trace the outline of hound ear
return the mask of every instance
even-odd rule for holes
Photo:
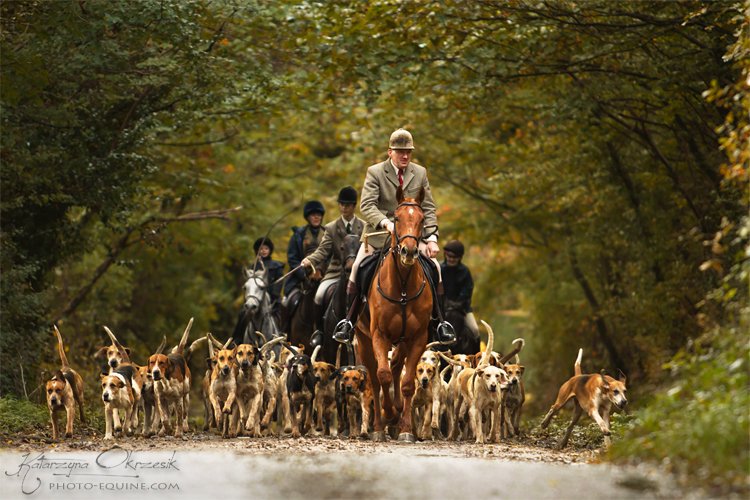
[[[600,375],[602,382],[602,388],[606,391],[608,391],[610,388],[609,384],[604,374],[600,374]]]
[[[127,353],[129,357],[131,352],[130,348],[126,347],[124,349],[126,353]]]
[[[400,185],[397,189],[396,193],[397,203],[400,204],[404,201],[404,195],[403,190],[401,186]]]
[[[106,345],[105,347],[101,347],[93,356],[94,358],[98,358],[103,357],[106,353],[108,348]]]
[[[522,375],[523,375],[523,374],[525,370],[525,366],[521,365],[520,364],[519,368]]]
[[[58,370],[55,375],[54,378],[64,383],[66,382],[66,380],[61,370]]]
[[[420,189],[420,190],[416,199],[417,203],[421,206],[421,205],[424,200],[426,193],[424,186],[423,185]]]
[[[619,368],[618,371],[618,380],[623,383],[627,382],[626,381],[626,376]]]

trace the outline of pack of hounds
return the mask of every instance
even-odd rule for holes
[[[319,347],[309,356],[280,337],[266,342],[261,333],[262,345],[221,343],[210,333],[186,345],[193,322],[191,318],[177,346],[165,353],[167,337],[142,367],[132,362],[129,348],[123,346],[109,328],[103,327],[112,343],[100,349],[96,356],[107,358],[108,373],[101,373],[101,394],[106,420],[105,439],[113,439],[116,433],[132,435],[138,432],[139,414],[143,412],[141,436],[173,435],[179,439],[188,429],[188,412],[192,377],[188,365],[189,358],[203,343],[207,343],[208,355],[201,388],[204,405],[204,431],[214,428],[225,438],[240,436],[260,437],[275,433],[299,437],[310,433],[313,425],[317,434],[352,438],[368,436],[372,423],[372,392],[369,375],[363,366],[339,366],[338,356],[335,364],[317,359]],[[469,355],[432,350],[438,343],[428,344],[417,367],[411,418],[413,432],[418,439],[474,440],[481,444],[520,435],[520,418],[525,399],[523,376],[525,369],[517,357],[524,346],[524,339],[513,340],[513,349],[506,356],[493,351],[494,334],[488,323],[481,321],[489,333],[485,351]],[[622,410],[627,405],[625,377],[621,372],[618,380],[603,374],[581,374],[582,349],[574,363],[574,376],[561,386],[556,400],[542,421],[541,428],[546,428],[557,412],[570,400],[574,401],[573,417],[557,447],[565,447],[574,427],[584,411],[596,422],[604,435],[605,447],[610,445],[610,412],[613,405]],[[62,366],[45,386],[54,440],[61,438],[55,415],[65,409],[67,418],[65,436],[72,436],[76,403],[79,408],[81,422],[85,425],[82,377],[71,368],[65,353],[61,333],[54,327]]]

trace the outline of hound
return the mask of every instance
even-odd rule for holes
[[[94,355],[94,359],[102,358],[106,358],[107,373],[111,374],[113,370],[123,362],[123,356],[127,357],[128,359],[131,351],[129,347],[122,347],[120,350],[113,341],[111,345],[101,347]],[[118,430],[121,426],[119,416],[119,412],[113,412],[114,421],[114,425]]]
[[[440,367],[440,359],[438,351],[433,351],[432,347],[440,345],[440,342],[432,342],[427,345],[425,350],[420,359],[421,363],[429,363],[434,367],[436,376],[431,379],[432,386],[431,391],[432,396],[431,420],[430,424],[431,428],[430,435],[434,432],[440,435],[440,418],[445,410],[443,406],[447,397],[445,384],[439,373]]]
[[[66,426],[65,437],[72,437],[75,412],[76,403],[79,409],[81,422],[86,425],[84,410],[83,382],[81,377],[70,365],[65,354],[61,334],[55,325],[54,329],[58,342],[58,350],[61,361],[61,367],[56,373],[51,380],[46,383],[47,399],[54,440],[58,440],[60,434],[56,416],[59,411],[66,410]]]
[[[463,401],[461,390],[458,380],[458,375],[466,368],[473,368],[473,361],[474,355],[456,354],[450,357],[441,352],[439,356],[447,362],[452,371],[451,376],[447,384],[445,402],[446,400],[447,413],[450,417],[450,427],[447,433],[448,440],[457,440],[462,432],[467,427],[468,421],[460,421],[458,417]]]
[[[311,358],[313,375],[315,379],[315,392],[313,404],[317,417],[316,431],[321,432],[325,435],[330,435],[333,422],[332,416],[336,401],[335,396],[334,378],[335,366],[324,361],[317,361],[317,356],[322,346],[318,345],[315,349]]]
[[[212,370],[211,381],[209,387],[209,397],[214,413],[214,417],[217,427],[221,432],[223,437],[235,437],[237,433],[237,426],[230,426],[230,416],[236,409],[235,401],[237,397],[238,388],[237,379],[238,368],[235,362],[237,347],[231,350],[227,349],[231,339],[215,355],[215,363]]]
[[[105,406],[105,418],[106,422],[105,439],[113,439],[113,431],[123,430],[125,434],[132,434],[138,424],[138,407],[142,391],[143,383],[138,366],[132,363],[129,357],[129,352],[121,344],[109,328],[104,326],[106,332],[119,352],[120,361],[114,369],[110,363],[110,373],[101,375],[102,400]],[[120,409],[124,410],[124,421],[120,426],[119,413]]]
[[[153,378],[157,412],[166,433],[171,434],[173,430],[170,419],[169,405],[174,404],[177,417],[174,430],[174,437],[182,437],[183,431],[187,429],[187,414],[191,376],[189,368],[183,354],[189,332],[192,326],[193,318],[191,318],[177,347],[168,355],[158,352],[150,356],[148,360],[148,369]]]
[[[292,431],[292,437],[298,437],[308,432],[312,422],[312,404],[315,394],[315,381],[312,371],[312,363],[310,357],[304,354],[297,354],[287,360],[286,392],[285,407],[289,408],[289,419],[286,423],[285,432]]]
[[[486,322],[482,322],[488,332],[488,341],[486,350],[476,369],[466,368],[458,375],[464,404],[468,408],[470,428],[476,439],[476,444],[484,444],[486,439],[482,423],[483,416],[486,412],[488,421],[492,421],[489,433],[490,442],[496,442],[500,416],[500,407],[502,400],[502,391],[508,388],[508,375],[501,367],[491,365],[489,362],[494,336],[491,328]]]
[[[263,417],[260,423],[262,429],[269,429],[272,418],[277,409],[277,402],[279,399],[279,383],[277,373],[274,366],[275,356],[275,352],[271,349],[275,344],[280,343],[286,340],[286,336],[281,336],[264,343],[260,348],[260,360],[259,362],[263,376],[263,392],[262,401]]]
[[[357,416],[361,411],[361,420],[359,436],[364,438],[368,437],[370,418],[370,413],[373,401],[373,396],[368,374],[365,366],[347,366],[339,368],[334,375],[337,381],[337,390],[340,391],[343,411],[339,413],[339,436],[344,436],[344,425],[348,425],[348,433],[350,438],[354,438],[354,433],[357,428]]]
[[[244,429],[249,430],[253,437],[261,437],[261,420],[260,413],[262,409],[262,401],[264,389],[264,376],[260,363],[260,351],[255,345],[243,343],[236,347],[237,381],[237,404],[239,409],[238,434]]]
[[[509,388],[504,394],[503,403],[501,409],[501,437],[518,436],[520,432],[519,428],[521,411],[525,400],[525,391],[522,376],[525,370],[525,366],[521,365],[519,361],[518,355],[515,355],[516,361],[514,364],[506,364],[505,369],[509,377]]]
[[[421,362],[416,366],[415,379],[415,383],[416,389],[412,400],[411,417],[411,424],[418,439],[426,440],[430,440],[434,439],[431,425],[433,419],[438,420],[438,416],[433,414],[433,398],[437,399],[439,404],[440,395],[435,393],[434,389],[436,385],[440,383],[438,370],[431,362]],[[439,409],[435,413],[439,413]]]
[[[577,358],[574,365],[574,376],[567,381],[561,386],[556,400],[542,421],[541,428],[546,429],[552,419],[571,397],[575,403],[573,417],[566,430],[565,434],[558,444],[558,450],[566,446],[573,429],[584,411],[598,424],[604,436],[605,448],[611,446],[610,411],[613,404],[619,409],[623,409],[627,406],[626,391],[626,376],[621,372],[618,380],[602,374],[581,374],[582,349],[579,349]]]

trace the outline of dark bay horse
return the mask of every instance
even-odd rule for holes
[[[450,350],[452,354],[475,354],[480,351],[480,338],[478,334],[474,332],[466,325],[464,307],[462,303],[446,300],[445,309],[445,318],[455,329],[457,339],[456,343],[450,346]]]
[[[287,337],[290,344],[296,347],[303,345],[305,353],[312,353],[310,342],[310,338],[314,330],[315,321],[314,312],[315,310],[314,299],[317,288],[320,282],[322,273],[319,270],[307,276],[305,280],[301,282],[300,289],[302,295],[297,306],[288,322],[289,326],[289,331]]]
[[[390,425],[399,423],[399,440],[414,442],[410,420],[412,399],[415,391],[415,379],[416,367],[427,344],[429,322],[433,305],[432,292],[418,260],[419,244],[424,229],[424,217],[421,206],[425,196],[423,187],[416,198],[405,198],[401,186],[396,191],[398,206],[395,212],[394,229],[391,246],[384,257],[370,287],[368,296],[369,320],[365,314],[360,315],[356,327],[360,356],[369,373],[373,391],[374,407],[374,425],[373,440],[385,441],[385,421]],[[394,344],[396,348],[389,365],[388,352]],[[391,383],[394,388],[394,396],[389,395]],[[405,362],[405,369],[403,381],[400,375]],[[383,397],[381,414],[381,388]]]
[[[330,287],[324,300],[327,304],[323,319],[323,333],[322,358],[329,363],[334,361],[339,344],[333,340],[332,335],[337,323],[346,316],[346,308],[347,304],[346,295],[347,284],[360,244],[360,237],[354,234],[350,234],[345,236],[340,248],[334,250],[340,253],[338,254],[343,268],[337,283]],[[355,359],[349,359],[353,357],[347,352],[351,349],[342,350],[341,365],[353,365],[357,364]]]

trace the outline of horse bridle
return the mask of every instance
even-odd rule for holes
[[[246,283],[252,279],[256,284],[261,291],[262,294],[265,293],[268,286],[263,279],[258,277],[253,274],[253,275],[246,280]],[[251,296],[244,301],[246,305],[252,298],[257,303],[259,308],[263,303],[263,297],[260,298],[255,295],[249,295]],[[257,285],[258,282],[262,283],[261,285]]]
[[[406,304],[411,301],[417,299],[424,291],[426,284],[426,279],[423,274],[423,281],[420,288],[416,294],[410,297],[406,297],[406,288],[413,266],[410,266],[405,277],[401,275],[399,268],[396,254],[399,252],[394,252],[392,246],[388,251],[392,255],[397,273],[401,282],[401,295],[400,299],[396,299],[389,296],[382,290],[380,280],[380,270],[378,270],[377,277],[377,289],[381,296],[390,302],[401,305],[402,327],[401,337],[393,345],[397,345],[405,340],[406,320]],[[399,236],[396,231],[396,224],[398,221],[398,217],[394,216],[394,235],[396,238],[396,250],[400,249],[401,243],[404,239],[409,238],[415,239],[418,245],[421,238],[417,236],[410,234]],[[405,202],[398,205],[396,210],[403,206],[415,206],[421,209],[421,205],[413,202]],[[422,226],[425,224],[423,219]]]

